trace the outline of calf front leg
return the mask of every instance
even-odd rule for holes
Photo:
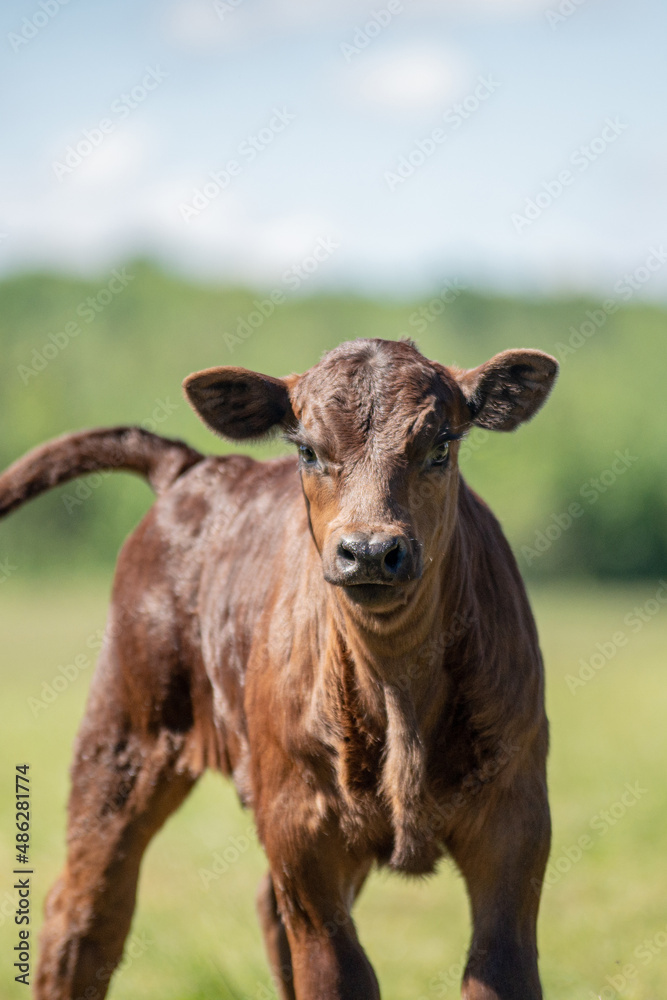
[[[277,960],[284,964],[284,943],[288,943],[291,966],[291,982],[287,982],[283,966],[281,987],[286,1000],[380,1000],[379,986],[371,965],[359,942],[350,912],[351,906],[367,875],[371,863],[350,857],[334,831],[305,846],[297,857],[281,856],[275,844],[268,848],[276,899],[276,914],[280,923],[270,925],[267,941],[275,969]],[[287,940],[281,944],[281,925]]]
[[[296,1000],[293,982],[293,972],[290,949],[285,926],[279,913],[272,879],[269,872],[261,882],[257,897],[257,908],[266,948],[280,1000]]]
[[[484,802],[474,798],[448,841],[448,846],[466,881],[472,912],[473,936],[462,987],[463,1000],[542,1000],[537,960],[536,926],[540,892],[550,844],[550,819],[544,781],[537,780],[508,790],[491,788]]]

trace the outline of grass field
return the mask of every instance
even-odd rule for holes
[[[548,675],[548,706],[552,729],[550,781],[554,828],[552,860],[540,921],[541,972],[547,1000],[599,997],[662,1000],[667,996],[667,866],[664,855],[667,820],[667,689],[665,674],[667,606],[654,601],[658,581],[631,588],[553,587],[533,591]],[[250,831],[251,817],[240,810],[232,789],[218,775],[207,775],[184,806],[155,839],[145,861],[128,955],[109,992],[114,1000],[199,1000],[230,997],[257,1000],[273,996],[254,912],[254,892],[265,863]],[[26,761],[31,765],[33,832],[33,933],[40,927],[43,897],[62,863],[69,752],[92,672],[91,638],[103,626],[109,581],[27,583],[17,575],[0,584],[0,684],[4,723],[0,731],[4,774],[1,785],[0,997],[25,998],[27,990],[13,981],[14,897],[12,893],[13,765]],[[357,907],[359,934],[379,975],[384,1000],[430,1000],[456,996],[469,930],[466,898],[457,873],[445,862],[436,878],[416,883],[380,873],[371,879]],[[79,655],[79,668],[53,690],[53,680]],[[215,852],[228,858],[228,869],[215,876]],[[57,696],[46,708],[38,705],[50,688]],[[579,671],[592,679],[571,689]],[[581,667],[598,653],[598,669]]]

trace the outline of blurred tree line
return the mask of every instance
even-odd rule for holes
[[[533,347],[555,354],[562,363],[561,375],[548,405],[534,421],[511,435],[472,431],[461,456],[464,475],[489,503],[505,527],[523,572],[529,576],[656,577],[667,573],[667,468],[664,459],[667,429],[666,350],[667,309],[630,300],[520,299],[478,294],[450,280],[435,289],[431,298],[415,302],[375,301],[347,294],[295,297],[280,287],[266,293],[191,284],[138,260],[91,281],[49,274],[27,274],[0,282],[0,466],[4,466],[49,437],[85,427],[135,423],[171,437],[182,437],[205,452],[233,450],[204,429],[183,399],[179,384],[189,372],[219,364],[233,364],[278,375],[311,367],[326,349],[352,337],[413,337],[425,354],[448,364],[471,368],[507,347]],[[150,505],[152,496],[146,485],[129,475],[117,474],[75,481],[31,504],[0,524],[0,564],[22,573],[87,571],[113,566],[119,545]],[[277,442],[252,448],[258,458],[274,454],[287,446]]]

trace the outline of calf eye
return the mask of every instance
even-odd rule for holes
[[[316,465],[318,461],[316,453],[312,448],[306,445],[299,445],[299,454],[304,465],[311,466]]]
[[[446,464],[449,456],[450,446],[450,441],[442,441],[432,449],[429,455],[429,459],[428,461],[430,466],[438,466]]]

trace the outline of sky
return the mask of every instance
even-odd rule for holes
[[[344,289],[398,297],[424,293],[451,281],[513,294],[610,293],[629,274],[645,298],[667,299],[667,158],[667,58],[667,4],[653,0],[363,0],[4,0],[0,14],[2,137],[0,148],[0,275],[44,268],[99,276],[121,261],[143,256],[199,280],[282,288],[286,272],[303,275],[302,289]]]

